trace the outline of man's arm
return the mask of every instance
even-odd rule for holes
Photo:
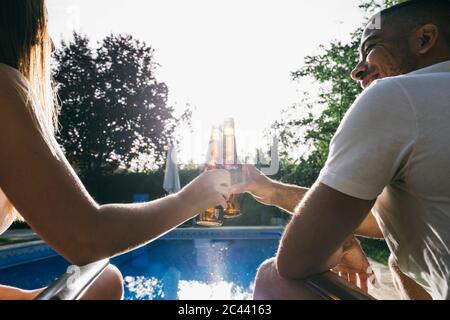
[[[302,200],[309,190],[310,189],[300,187],[294,185],[284,184],[280,182],[272,181],[271,188],[268,193],[267,201],[266,205],[275,206],[291,214],[293,214],[296,208]]]
[[[251,194],[256,200],[265,205],[271,206],[275,206],[291,214],[294,214],[295,210],[309,190],[309,189],[293,185],[285,184],[273,180],[267,177],[253,166],[249,165],[245,165],[243,168],[243,176],[244,183],[232,187],[232,192],[237,194],[247,192]],[[385,239],[377,222],[370,212],[367,217],[355,232],[355,235],[363,237],[379,239]]]
[[[252,195],[257,201],[265,205],[271,206],[275,206],[291,214],[292,214],[305,195],[308,191],[308,189],[297,186],[281,183],[271,179],[266,176],[253,165],[244,165],[242,168],[242,183],[232,186],[231,193],[235,194],[248,193]]]
[[[283,237],[277,259],[278,272],[285,278],[301,279],[333,268],[342,259],[342,246],[346,239],[358,229],[367,217],[377,198],[394,179],[400,177],[395,174],[404,172],[406,160],[413,150],[418,135],[415,115],[409,99],[393,79],[385,79],[375,83],[360,96],[350,108],[331,142],[329,157],[314,188],[308,192],[296,212]]]
[[[355,232],[355,235],[358,236],[362,237],[375,239],[384,240],[384,236],[378,224],[371,211],[363,222],[358,228]]]
[[[309,192],[303,200],[296,211],[282,238],[276,262],[279,274],[286,278],[301,279],[330,270],[340,262],[342,257],[342,246],[366,218],[375,201],[368,201],[350,197],[323,184],[316,184]]]
[[[267,201],[266,205],[275,206],[293,215],[297,207],[303,199],[309,189],[287,184],[279,183],[281,182],[271,181],[272,188],[268,193]],[[384,236],[376,220],[370,211],[366,218],[355,232],[356,236],[375,239],[384,239]]]
[[[410,278],[403,273],[398,266],[392,254],[389,260],[389,267],[391,272],[395,287],[397,291],[400,295],[402,300],[432,300],[432,298],[428,292],[420,285]]]

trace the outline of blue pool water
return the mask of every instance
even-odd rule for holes
[[[230,230],[218,229],[214,230],[176,231],[142,248],[111,260],[121,271],[125,280],[125,299],[141,300],[212,299],[250,299],[253,291],[253,283],[258,266],[265,260],[275,255],[281,233],[281,230],[253,229]],[[0,270],[0,284],[15,286],[27,289],[33,289],[47,286],[65,272],[69,265],[62,257],[57,256],[22,264]]]

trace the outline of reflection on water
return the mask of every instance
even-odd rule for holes
[[[223,282],[226,265],[226,257],[230,243],[225,241],[221,242],[220,241],[214,242],[207,239],[197,239],[194,241],[195,247],[197,269],[202,272],[207,276],[209,282],[218,283]]]
[[[258,266],[265,260],[275,254],[278,245],[277,241],[264,239],[260,240],[253,239],[247,240],[226,240],[204,239],[200,238],[187,241],[160,241],[125,257],[114,261],[125,276],[126,299],[155,300],[244,300],[252,298],[253,290],[253,284]]]
[[[253,282],[248,289],[235,285],[234,283],[223,281],[208,284],[203,282],[195,281],[180,281],[178,295],[180,300],[252,300]]]
[[[127,276],[125,279],[125,287],[133,294],[135,299],[144,300],[158,300],[162,299],[173,300],[252,300],[253,283],[247,288],[242,287],[230,282],[223,281],[208,283],[197,281],[188,281],[182,280],[178,282],[178,286],[175,290],[166,286],[163,281],[160,281],[154,277],[148,278],[142,276],[136,277]],[[171,292],[178,294],[170,296]]]
[[[111,260],[112,264],[116,265],[125,277],[125,299],[156,300],[201,299],[246,299],[251,297],[256,271],[263,261],[275,255],[279,243],[278,239],[200,239],[196,238],[181,240],[159,240],[139,249]],[[19,287],[26,289],[33,289],[50,285],[60,275],[64,273],[69,265],[62,257],[57,256],[0,270],[0,284]]]
[[[125,287],[133,294],[135,299],[142,300],[147,300],[164,299],[164,293],[162,289],[162,283],[155,278],[147,278],[143,276],[136,277],[126,276],[124,280]]]

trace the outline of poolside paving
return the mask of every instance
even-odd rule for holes
[[[0,235],[0,240],[19,241],[23,241],[34,240],[38,239],[38,236],[32,230],[28,229],[20,229],[16,230],[9,230],[4,233]]]

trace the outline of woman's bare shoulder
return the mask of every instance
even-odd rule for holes
[[[0,63],[0,115],[6,116],[8,114],[13,110],[18,111],[21,109],[26,109],[28,99],[30,92],[30,86],[26,78],[17,70],[13,68],[6,65]],[[7,121],[7,119],[3,117],[3,120]],[[19,108],[22,106],[23,108]]]
[[[8,97],[20,95],[22,98],[29,90],[29,84],[26,78],[16,69],[4,64],[0,63],[0,99],[2,100]]]
[[[6,76],[12,80],[17,80],[21,82],[26,82],[26,79],[22,73],[18,70],[6,64],[0,62],[0,72],[1,74]]]

